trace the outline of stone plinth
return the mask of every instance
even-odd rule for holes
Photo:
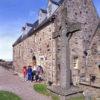
[[[69,89],[65,90],[67,89],[62,88],[59,86],[51,86],[53,87],[48,87],[49,90],[53,92],[62,96],[67,96],[79,93],[82,93],[83,91],[83,90],[77,87],[74,87],[74,86]]]
[[[48,87],[48,91],[49,90],[54,93],[59,95],[60,96],[60,100],[64,100],[69,99],[69,98],[78,96],[82,95],[83,91],[83,90],[77,87],[72,86],[70,89],[66,89],[62,88],[59,86],[51,86],[53,87]]]

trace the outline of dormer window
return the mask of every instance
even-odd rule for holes
[[[54,0],[49,0],[47,11],[47,17],[50,17],[56,10],[59,6],[59,3]]]
[[[52,5],[49,5],[48,8],[48,12],[51,16],[52,9]]]
[[[21,38],[23,38],[24,34],[25,36],[26,27],[22,27],[22,34]]]
[[[47,11],[43,9],[40,9],[39,14],[39,24],[45,20],[47,16]]]
[[[22,31],[25,31],[26,27],[22,27]]]
[[[24,27],[22,27],[22,39],[24,35],[25,37],[26,33],[27,35],[28,33],[31,29],[33,26],[34,25],[30,23],[26,23]]]

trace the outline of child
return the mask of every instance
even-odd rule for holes
[[[23,76],[25,78],[26,78],[27,72],[27,67],[25,65],[22,70]]]
[[[32,81],[32,66],[28,66],[27,72],[28,76],[28,80],[31,81]]]

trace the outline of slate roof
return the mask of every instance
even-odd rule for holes
[[[13,45],[13,47],[24,40],[30,36],[34,34],[45,26],[54,21],[55,17],[54,13],[50,18],[47,19],[47,17],[40,25],[38,20],[34,23],[33,24],[27,23],[26,24],[31,27],[33,28],[25,35],[23,37],[22,35],[17,39]],[[62,4],[64,0],[61,0],[57,2],[53,0],[50,0],[51,2],[57,5],[61,5]],[[40,9],[42,12],[47,13],[47,11],[43,9]]]
[[[64,0],[60,0],[59,3],[60,6],[62,4]]]
[[[58,1],[58,2],[54,0],[49,0],[54,4],[59,6],[60,5],[61,5],[64,0],[62,0]]]
[[[41,30],[41,29],[49,24],[54,21],[55,17],[53,14],[50,18],[46,19],[40,24],[39,25],[38,20],[34,23],[32,28],[27,34],[23,36],[21,35],[13,45],[13,47],[17,45],[17,44],[21,42],[27,38],[33,35],[34,33],[35,35],[37,31]]]
[[[43,13],[47,13],[47,11],[48,10],[40,9]]]
[[[32,27],[33,27],[33,24],[29,23],[26,23],[27,26]]]

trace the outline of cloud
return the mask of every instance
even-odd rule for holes
[[[17,21],[7,22],[3,24],[2,25],[0,21],[0,27],[1,25],[0,30],[0,59],[8,60],[12,60],[12,56],[13,52],[12,54],[13,49],[12,51],[12,45],[20,35],[21,33],[21,29],[22,25],[24,22],[24,20],[15,20]]]
[[[12,55],[13,55],[12,45],[18,38],[22,33],[21,32],[21,27],[25,25],[25,24],[29,18],[25,19],[27,18],[19,18],[15,20],[8,20],[4,22],[5,21],[0,21],[0,59],[11,60],[13,59]],[[29,17],[32,17],[32,14],[34,16],[35,15],[35,12],[31,12],[33,11],[29,12]],[[33,19],[35,18],[33,16]]]
[[[38,18],[38,9],[43,6],[45,6],[44,0],[39,1],[39,0],[36,1],[36,0],[25,1],[25,0],[0,0],[0,9],[1,7],[0,12],[0,57],[1,59],[5,59],[7,60],[12,59],[12,45],[17,39],[21,34],[21,27],[25,25],[25,23],[29,22],[32,23]],[[22,2],[24,1],[24,3]],[[22,5],[23,3],[23,7]]]
[[[15,39],[16,38],[10,37],[0,37],[0,58],[7,60],[12,60],[12,44],[14,43]]]

